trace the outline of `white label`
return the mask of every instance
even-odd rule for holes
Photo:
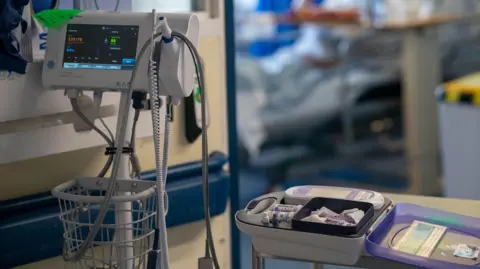
[[[372,197],[372,193],[370,192],[365,191],[361,191],[355,196],[354,200],[363,201],[368,200]]]
[[[352,192],[351,190],[341,189],[318,188],[317,188],[312,188],[308,193],[309,196],[316,197],[330,198],[339,199],[343,199],[347,198],[350,193]]]
[[[480,249],[476,246],[469,245],[463,244],[459,244],[461,245],[458,245],[454,253],[454,256],[464,258],[476,260],[478,258],[480,251]]]
[[[414,221],[406,233],[400,240],[393,248],[393,249],[410,254],[423,257],[429,257],[436,247],[444,234],[447,228],[446,227],[418,221]]]

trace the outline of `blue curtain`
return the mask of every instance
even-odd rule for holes
[[[60,0],[32,0],[31,2],[33,11],[36,13],[38,13],[44,10],[51,9],[53,9],[57,7]]]
[[[272,54],[277,50],[282,47],[290,45],[294,43],[296,39],[292,38],[293,39],[284,39],[272,41],[256,41],[252,42],[249,48],[249,52],[251,56],[257,57],[261,57],[268,56]],[[258,0],[256,11],[259,12],[273,12],[277,14],[284,14],[290,9],[292,4],[292,0]],[[278,24],[276,28],[278,34],[286,33],[295,31],[298,27],[294,25],[284,24]],[[319,5],[325,0],[314,0],[314,3]]]

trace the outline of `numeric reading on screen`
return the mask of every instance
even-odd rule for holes
[[[139,30],[139,26],[121,25],[101,25],[79,24],[68,24],[65,43],[63,62],[63,68],[70,69],[86,69],[109,70],[132,70],[136,62],[136,54]]]

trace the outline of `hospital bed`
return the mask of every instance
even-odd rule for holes
[[[358,56],[367,52],[357,50],[349,55],[349,63],[332,68],[321,70],[312,67],[301,61],[289,65],[278,75],[267,75],[253,59],[239,58],[237,64],[237,112],[240,143],[246,156],[244,165],[265,168],[269,171],[276,171],[274,175],[269,176],[272,183],[283,180],[291,160],[319,158],[332,158],[333,155],[345,153],[349,155],[353,153],[372,148],[378,147],[369,125],[376,120],[381,120],[389,116],[397,119],[396,127],[401,128],[401,121],[398,116],[400,106],[399,67],[395,59],[386,57],[370,61]],[[346,126],[353,132],[357,131],[356,136],[370,141],[362,144],[349,144],[347,149],[333,140],[343,137],[344,133],[346,115],[350,121]],[[279,153],[279,148],[283,148],[281,156]]]
[[[288,166],[291,160],[306,159],[321,156],[331,157],[337,153],[351,155],[365,154],[365,150],[376,148],[376,152],[384,150],[386,154],[391,153],[377,142],[376,133],[371,133],[364,141],[352,140],[352,134],[359,129],[369,129],[373,122],[387,118],[394,118],[395,131],[386,134],[395,137],[394,143],[401,142],[403,137],[401,73],[399,63],[393,58],[369,59],[379,53],[361,49],[365,38],[351,41],[349,54],[345,57],[348,64],[328,70],[315,70],[300,62],[288,66],[277,76],[268,76],[255,60],[239,56],[237,68],[237,110],[240,145],[243,150],[244,167],[253,165],[278,172],[277,175],[285,174],[283,167]],[[478,51],[478,36],[471,31],[469,35],[464,34],[453,42],[445,42],[441,44],[443,73],[443,80],[449,80],[473,72],[480,62]],[[382,55],[398,55],[400,52],[398,36],[387,36],[392,45],[390,50]],[[334,137],[340,136],[349,140],[338,148],[332,138],[332,132]],[[284,159],[278,157],[278,149],[282,148]],[[334,128],[339,122],[341,129]],[[273,155],[277,156],[274,160],[268,158]],[[272,183],[280,180],[271,178]],[[370,35],[366,38],[376,39]],[[276,149],[269,154],[270,149]]]

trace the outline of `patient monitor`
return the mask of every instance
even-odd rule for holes
[[[145,53],[141,59],[136,59],[143,45],[152,38],[152,22],[157,21],[162,17],[168,18],[168,23],[172,30],[182,32],[197,45],[199,32],[199,22],[196,16],[189,14],[167,14],[137,13],[87,12],[82,12],[73,18],[66,24],[57,29],[49,29],[48,42],[48,48],[45,56],[43,77],[42,77],[45,88],[57,89],[74,88],[82,90],[88,89],[114,91],[128,90],[132,72],[137,62],[143,63],[138,66],[137,76],[134,82],[133,89],[146,91],[149,87],[149,53]],[[188,96],[193,88],[193,84],[195,68],[188,49],[183,43],[179,42],[178,61],[167,61],[173,55],[165,53],[158,71],[159,79],[166,86],[160,87],[160,93],[167,96],[176,91],[184,92],[183,97]],[[179,89],[171,89],[175,86]]]

